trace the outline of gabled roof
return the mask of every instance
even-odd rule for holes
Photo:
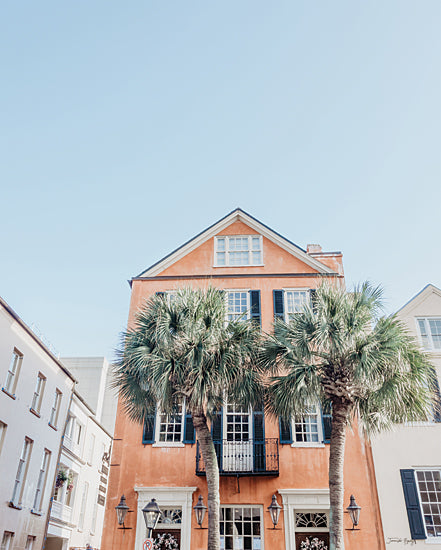
[[[428,295],[432,293],[437,294],[441,299],[441,289],[432,284],[428,284],[414,296],[409,300],[399,309],[398,309],[396,313],[403,313],[408,310],[411,311],[415,307],[421,303]]]
[[[156,276],[174,263],[182,258],[205,242],[219,233],[234,222],[240,221],[247,225],[268,239],[312,268],[323,274],[336,274],[336,272],[308,254],[305,250],[290,241],[255,218],[241,209],[237,208],[163,258],[149,267],[133,279],[152,277]]]

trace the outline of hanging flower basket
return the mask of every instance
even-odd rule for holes
[[[59,488],[63,487],[64,484],[67,479],[68,481],[68,475],[66,471],[62,469],[61,468],[58,472],[56,480],[56,487]]]
[[[69,472],[68,478],[67,481],[67,486],[66,490],[68,493],[72,491],[74,487],[73,480],[73,472]]]
[[[316,537],[312,538],[310,537],[304,541],[302,541],[300,546],[301,550],[328,550],[328,547],[326,546],[324,541],[320,540]]]
[[[175,550],[179,549],[179,545],[177,540],[172,534],[168,533],[163,534],[159,535],[155,538],[153,548],[155,550]]]

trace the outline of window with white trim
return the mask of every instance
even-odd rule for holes
[[[242,235],[238,236],[220,236],[214,238],[215,256],[215,267],[236,266],[244,266],[263,265],[262,237],[259,235]]]
[[[441,537],[441,470],[419,470],[415,472],[416,478],[421,507],[425,525],[426,532],[428,537]]]
[[[50,418],[49,423],[52,427],[56,428],[57,426],[59,412],[61,400],[62,398],[62,392],[58,389],[55,390],[54,401],[51,410]]]
[[[417,321],[421,339],[422,345],[426,350],[441,350],[441,318],[430,317],[428,318],[417,318]]]
[[[95,442],[96,438],[94,434],[91,434],[89,445],[87,462],[88,462],[89,466],[93,464],[94,451],[95,447]]]
[[[6,531],[4,531],[1,545],[0,550],[12,550],[12,545],[14,534],[14,532]]]
[[[21,455],[19,461],[11,502],[15,506],[19,506],[21,502],[24,484],[25,484],[28,466],[33,443],[30,439],[26,437],[23,446]]]
[[[230,290],[225,292],[226,299],[227,305],[227,321],[240,321],[248,319],[250,314],[250,294],[248,290]]]
[[[158,409],[158,416],[156,425],[156,434],[155,441],[161,443],[183,443],[184,427],[185,403],[181,402],[175,405],[175,410],[170,414],[164,413]]]
[[[42,462],[37,482],[37,486],[33,506],[33,511],[37,512],[41,511],[41,507],[44,494],[45,484],[46,486],[47,473],[49,465],[51,453],[49,450],[45,449],[43,455]]]
[[[313,406],[307,408],[302,416],[298,416],[293,419],[293,445],[315,445],[323,443],[323,432],[322,428],[321,415],[318,407]]]
[[[25,547],[25,550],[33,550],[34,545],[36,537],[34,536],[28,536],[27,539]]]
[[[84,523],[86,507],[88,494],[89,487],[89,483],[85,481],[83,488],[83,489],[80,512],[79,516],[78,525],[78,529],[81,530],[84,528]]]
[[[46,377],[40,372],[37,377],[37,381],[31,404],[31,409],[39,414],[40,411],[44,388],[46,381]]]
[[[5,384],[4,388],[8,393],[13,394],[15,393],[19,373],[23,359],[23,355],[18,349],[14,348],[13,353],[8,370]]]
[[[220,511],[220,546],[221,550],[262,550],[262,508],[254,506],[221,506]]]
[[[284,290],[284,302],[285,320],[288,321],[294,315],[298,313],[302,313],[305,307],[310,304],[310,293],[309,289],[304,290],[298,289],[299,290],[294,289],[290,290]]]
[[[0,421],[0,455],[2,450],[2,449],[6,433],[6,430],[7,426],[4,422]]]

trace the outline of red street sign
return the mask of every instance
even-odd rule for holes
[[[143,543],[143,550],[153,550],[153,539],[149,538],[150,539],[146,539]]]

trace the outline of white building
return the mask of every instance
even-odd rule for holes
[[[441,548],[441,418],[439,413],[434,412],[434,417],[427,422],[400,426],[394,431],[382,434],[374,439],[372,446],[386,548],[397,549],[406,548],[410,545],[414,548],[427,548],[427,542],[435,548]],[[432,285],[427,285],[424,289],[399,310],[397,315],[405,324],[410,332],[418,341],[421,347],[430,353],[432,362],[435,367],[438,380],[441,381],[441,290]]]
[[[66,427],[57,479],[51,511],[45,550],[85,549],[88,543],[95,549],[100,548],[103,524],[112,436],[97,422],[94,411],[78,393],[74,392]]]
[[[52,487],[54,483],[62,437],[75,380],[73,376],[45,345],[5,302],[0,297],[0,472],[0,537],[2,550],[39,550],[42,546],[44,539]]]
[[[67,357],[61,359],[77,380],[77,384],[76,388],[79,393],[93,410],[96,418],[107,431],[113,435],[116,416],[117,402],[118,398],[117,391],[111,387],[111,371],[110,366],[105,357]]]

